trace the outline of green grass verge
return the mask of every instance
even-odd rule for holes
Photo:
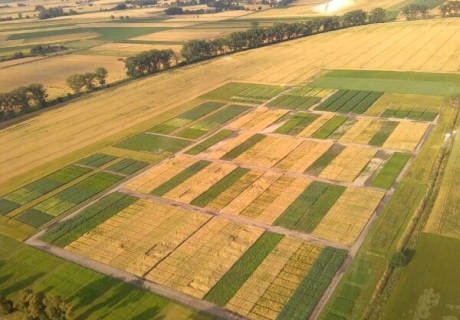
[[[422,233],[415,249],[415,255],[404,271],[390,299],[382,319],[414,319],[416,314],[429,314],[425,319],[453,319],[458,316],[458,302],[460,299],[460,289],[457,282],[458,272],[458,267],[460,264],[460,255],[458,255],[460,248],[460,240],[432,234],[428,234]]]
[[[264,139],[267,136],[265,136],[261,134],[255,134],[245,141],[236,147],[231,150],[227,153],[221,157],[221,159],[230,160],[231,160],[237,157]]]
[[[399,174],[404,167],[408,160],[410,159],[411,155],[407,153],[403,153],[395,152],[385,164],[378,174],[374,179],[371,184],[371,186],[376,187],[387,189],[391,188],[391,187]]]
[[[375,71],[353,70],[334,70],[310,84],[313,87],[342,89],[347,90],[362,90],[382,92],[415,94],[426,95],[450,95],[454,94],[460,90],[460,75],[456,74],[441,74],[414,72]]]
[[[399,125],[399,122],[393,121],[385,121],[382,127],[371,139],[368,143],[369,145],[378,146],[382,146],[384,143],[393,132],[395,128]]]
[[[91,230],[108,219],[135,202],[137,198],[121,193],[113,193],[101,199],[96,203],[85,209],[76,216],[61,223],[47,230],[41,239],[57,246],[64,247],[71,243],[87,232]]]
[[[334,144],[309,167],[305,172],[311,174],[316,175],[320,174],[323,169],[331,163],[334,159],[336,157],[345,149],[345,146],[337,144]]]
[[[204,193],[192,201],[191,204],[197,206],[204,207],[211,202],[223,192],[227,189],[237,181],[243,176],[251,170],[247,169],[238,167],[210,188]]]
[[[310,316],[319,300],[320,300],[324,292],[347,256],[347,251],[333,248],[331,247],[325,247],[322,251],[317,259],[292,295],[290,299],[280,312],[276,319],[304,320]]]
[[[269,232],[265,232],[242,256],[203,298],[206,300],[221,306],[225,306],[256,269],[281,240],[285,236],[278,234]]]
[[[150,192],[153,195],[161,197],[173,189],[180,184],[184,182],[191,177],[202,170],[206,167],[212,163],[208,161],[200,160],[182,171]]]
[[[17,301],[21,289],[30,288],[37,292],[41,291],[49,295],[60,295],[62,299],[73,306],[73,314],[75,319],[134,319],[138,320],[161,319],[172,316],[178,319],[212,319],[212,317],[143,290],[140,288],[109,277],[73,263],[64,260],[42,251],[25,245],[0,234],[0,293],[10,299]]]
[[[224,129],[216,134],[195,146],[185,152],[186,154],[195,155],[200,153],[204,151],[215,144],[225,139],[235,132],[234,131],[226,129]]]
[[[275,131],[276,133],[285,134],[296,135],[309,125],[321,115],[306,113],[299,113],[295,115],[289,120],[281,126]]]
[[[342,116],[335,116],[330,120],[319,130],[315,132],[312,136],[312,138],[322,139],[326,139],[328,137],[344,123],[349,118]]]
[[[136,151],[139,151],[155,153],[172,152],[176,152],[188,146],[191,142],[186,140],[175,138],[162,136],[146,133],[142,133],[115,145],[115,147]]]

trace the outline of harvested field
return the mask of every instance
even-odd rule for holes
[[[334,180],[349,182],[353,182],[362,170],[372,158],[373,158],[377,151],[376,149],[364,148],[357,147],[353,146],[348,146],[336,157],[332,161],[327,167],[323,169],[319,175],[319,177]]]
[[[355,143],[362,144],[368,144],[372,139],[379,131],[382,128],[383,124],[381,121],[367,118],[361,118],[350,128],[346,131],[338,141],[343,142]]]
[[[176,52],[180,52],[182,45],[158,44],[153,43],[151,44],[143,44],[121,43],[109,43],[105,44],[91,48],[90,50],[97,53],[102,52],[109,52],[118,53],[118,55],[123,55],[119,52],[131,52],[136,54],[143,51],[147,51],[155,49],[160,50],[171,49]]]
[[[262,130],[268,127],[279,119],[283,116],[289,112],[285,110],[274,110],[263,107],[259,107],[253,111],[241,117],[229,125],[230,128],[258,131]]]
[[[424,123],[410,122],[404,121],[406,122],[400,122],[393,132],[388,138],[383,145],[383,147],[387,148],[408,150],[412,151],[417,147],[420,141],[429,127],[429,123]]]
[[[287,171],[299,173],[303,173],[308,168],[320,157],[334,144],[331,142],[323,142],[309,141],[309,140],[302,143],[294,150],[288,155],[276,164],[275,167]]]
[[[208,216],[191,211],[154,202],[150,200],[139,200],[99,225],[68,245],[65,249],[129,272],[141,277],[145,275],[186,240],[209,220]]]
[[[312,233],[312,235],[325,239],[351,246],[356,240],[362,231],[383,197],[384,193],[379,191],[360,189],[349,187],[341,196],[327,213]]]
[[[190,237],[173,252],[159,263],[153,270],[146,274],[145,278],[167,286],[190,295],[197,298],[203,298],[207,293],[256,240],[262,235],[263,231],[262,229],[217,218],[213,218]]]

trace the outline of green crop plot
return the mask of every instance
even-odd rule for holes
[[[401,105],[401,106],[395,105],[397,106],[391,106],[383,111],[380,115],[382,117],[403,118],[414,120],[429,121],[433,121],[437,117],[438,113],[438,109],[436,108],[425,107],[415,106],[407,106]]]
[[[31,183],[0,198],[0,214],[4,215],[23,205],[24,205],[42,196],[47,193],[72,181],[91,171],[90,169],[80,167],[72,165],[55,172],[45,177]]]
[[[112,193],[84,210],[76,216],[61,223],[46,231],[46,233],[42,236],[42,240],[55,245],[63,247],[71,243],[87,232],[91,230],[133,203],[138,199],[122,193]]]
[[[194,175],[212,163],[208,161],[201,160],[193,164],[176,175],[153,190],[152,189],[151,194],[158,196],[162,196],[164,195],[186,180]]]
[[[293,229],[308,233],[312,232],[341,195],[347,187],[332,185],[323,182],[313,181],[302,193],[283,213],[275,222],[275,225],[279,225],[291,229]]]
[[[142,169],[148,165],[148,163],[131,159],[123,159],[123,160],[107,168],[108,171],[119,173],[126,175],[130,175],[133,174]]]
[[[22,40],[39,38],[46,37],[50,37],[63,35],[67,35],[83,33],[87,32],[90,30],[79,28],[75,28],[73,29],[64,29],[45,31],[35,32],[23,33],[19,33],[13,34],[8,37],[8,40]]]
[[[287,303],[283,308],[277,318],[278,319],[308,319],[326,289],[347,256],[347,251],[333,248],[331,247],[327,247],[323,249],[318,258],[314,263],[306,276],[301,282]]]
[[[294,116],[281,126],[274,132],[282,134],[296,135],[318,118],[319,118],[319,114],[315,114],[305,113],[300,112],[294,115]]]
[[[200,118],[205,116],[211,112],[223,106],[225,103],[213,102],[206,102],[194,108],[183,113],[176,117],[158,125],[148,130],[148,132],[158,133],[163,134],[169,134],[181,128],[186,126],[190,123]]]
[[[109,155],[101,154],[97,153],[92,155],[77,162],[75,163],[78,164],[88,166],[93,168],[97,168],[102,166],[116,159],[117,159],[117,157]]]
[[[234,133],[234,131],[226,129],[225,129],[221,131],[197,145],[186,151],[187,154],[194,155],[198,154],[206,150],[210,147],[219,142],[225,139]]]
[[[385,164],[378,174],[372,182],[371,185],[374,187],[389,189],[393,184],[399,174],[404,167],[408,160],[410,159],[411,155],[407,153],[403,153],[395,152]]]
[[[294,110],[300,109],[303,110],[307,110],[322,99],[319,97],[308,97],[293,95],[292,96],[290,91],[289,94],[280,96],[266,104],[270,107],[276,107],[289,109]]]
[[[219,305],[225,306],[267,256],[276,246],[281,241],[284,236],[282,235],[269,232],[265,232],[243,255],[217,283],[207,294],[204,299]]]
[[[312,136],[312,138],[322,139],[326,139],[327,138],[341,126],[344,122],[348,120],[348,118],[343,116],[335,116],[330,120],[319,130],[315,132]]]
[[[86,268],[61,259],[42,251],[22,244],[0,234],[0,279],[0,293],[10,299],[17,301],[21,290],[29,288],[37,292],[41,291],[51,295],[60,295],[64,301],[69,302],[73,307],[73,316],[77,319],[111,319],[115,318],[145,320],[156,318],[164,318],[173,315],[178,319],[199,319],[208,320],[212,317],[178,304],[134,286],[96,272]]]
[[[362,91],[352,90],[339,90],[325,101],[315,108],[317,110],[321,110],[333,112],[362,114],[376,101],[378,100],[383,93],[379,92]]]
[[[190,204],[195,205],[202,207],[204,207],[211,202],[224,191],[227,189],[237,181],[243,176],[251,170],[243,168],[238,167],[214,185],[201,195],[195,199]]]
[[[108,188],[123,179],[123,177],[104,172],[100,172],[77,184],[40,203],[19,216],[15,217],[16,220],[26,223],[34,227],[39,227],[44,223],[61,214]]]
[[[223,159],[227,160],[231,160],[237,157],[243,153],[247,150],[254,146],[265,138],[267,136],[265,136],[261,134],[255,134],[245,141],[221,157]]]
[[[242,113],[250,109],[249,107],[237,105],[232,105],[222,110],[221,110],[190,127],[180,132],[177,136],[192,139],[196,139],[209,132],[210,131],[215,129],[229,121],[234,118],[239,116]]]
[[[390,121],[385,121],[383,126],[382,127],[371,139],[368,143],[370,145],[378,146],[382,146],[384,143],[392,133],[399,123],[398,122]]]
[[[266,101],[282,92],[284,90],[278,86],[262,85],[258,84],[242,83],[237,83],[231,82],[220,87],[202,96],[202,98],[209,99],[221,100],[226,101],[245,102],[250,103],[260,103]]]
[[[136,151],[148,152],[158,154],[165,152],[176,152],[188,146],[191,142],[187,140],[177,138],[167,137],[152,134],[148,133],[142,133],[115,145],[115,147]]]
[[[315,161],[305,172],[311,174],[316,175],[320,174],[323,169],[331,163],[334,159],[336,157],[345,149],[345,146],[337,144],[335,144],[332,146]]]

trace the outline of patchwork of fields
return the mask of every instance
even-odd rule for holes
[[[401,173],[418,151],[431,126],[435,126],[440,105],[424,106],[413,102],[411,111],[424,109],[418,116],[388,116],[393,99],[382,92],[311,87],[307,86],[287,87],[246,83],[229,83],[202,96],[191,104],[188,111],[136,133],[111,147],[114,155],[98,153],[73,163],[49,175],[0,197],[2,228],[15,228],[26,236],[49,226],[41,239],[71,253],[92,259],[197,299],[208,301],[233,312],[256,319],[304,319],[309,317],[350,250],[358,248],[373,216],[382,206],[382,199],[397,186]],[[136,160],[143,154],[162,155],[164,160],[144,170],[148,163]],[[60,223],[55,223],[60,217],[78,211]],[[104,192],[95,202],[88,202]],[[430,116],[422,116],[430,109]]]

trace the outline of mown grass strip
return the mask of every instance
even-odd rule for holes
[[[385,164],[373,181],[372,180],[371,186],[376,187],[387,189],[391,188],[391,187],[399,174],[411,156],[409,153],[405,153],[395,152]]]
[[[47,230],[45,234],[41,238],[42,240],[60,247],[64,247],[71,243],[87,232],[91,230],[108,219],[138,200],[137,198],[121,193],[113,193],[98,201],[98,202],[82,211],[80,214],[53,227]]]
[[[314,175],[318,175],[321,171],[333,161],[335,157],[337,157],[345,148],[345,146],[337,144],[334,144],[309,167],[305,172],[306,173]]]
[[[153,195],[161,197],[173,189],[180,184],[184,182],[191,177],[212,163],[209,161],[200,160],[182,171],[150,192]]]
[[[335,116],[330,120],[319,130],[315,132],[312,136],[312,138],[322,139],[326,139],[328,137],[344,123],[348,118],[343,116]]]
[[[326,247],[322,251],[319,256],[310,269],[281,311],[278,315],[276,319],[280,319],[301,320],[308,319],[321,297],[345,259],[347,255],[347,251],[330,247]]]
[[[343,186],[333,185],[329,185],[328,189],[323,193],[315,204],[309,208],[295,226],[294,229],[298,230],[303,232],[310,233],[315,229],[324,217],[331,208],[340,197],[347,188]]]
[[[368,144],[370,145],[377,146],[382,146],[398,125],[399,123],[395,121],[386,121],[383,126],[372,138],[369,142]]]
[[[261,134],[255,134],[245,141],[236,147],[231,150],[220,158],[226,160],[231,160],[237,157],[243,153],[247,150],[254,146],[265,138],[267,136],[265,136]]]
[[[279,234],[269,232],[265,232],[243,255],[204,297],[205,300],[209,301],[221,306],[225,306],[237,292],[246,281],[268,255],[276,246],[281,241],[284,236]]]
[[[234,131],[226,129],[224,129],[216,134],[197,145],[193,147],[185,152],[186,154],[195,155],[200,153],[204,151],[213,145],[225,139],[229,136],[234,133]]]
[[[274,224],[288,228],[292,230],[295,226],[304,215],[307,210],[315,204],[324,192],[328,189],[329,185],[326,183],[318,181],[313,181],[296,199],[277,219]]]
[[[247,173],[251,170],[247,169],[238,167],[210,188],[204,193],[192,201],[191,204],[197,206],[204,207],[211,202],[223,192],[227,189]]]

